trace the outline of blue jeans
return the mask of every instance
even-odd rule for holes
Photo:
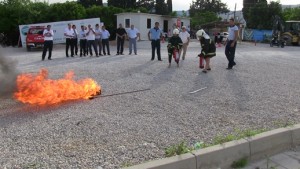
[[[134,53],[137,54],[136,40],[136,38],[129,38],[129,52],[131,55],[132,51],[132,45],[134,49]]]

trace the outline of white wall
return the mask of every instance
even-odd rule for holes
[[[177,19],[176,17],[164,16],[154,14],[140,13],[119,13],[121,14],[117,14],[117,24],[118,26],[120,22],[123,26],[124,27],[126,27],[125,20],[126,19],[130,19],[130,24],[133,24],[140,32],[141,36],[141,40],[148,40],[148,35],[149,29],[154,27],[155,22],[159,22],[160,23],[160,27],[163,31],[164,30],[163,25],[164,27],[164,20],[168,20],[168,28],[172,30],[173,30],[173,27],[172,27],[174,23],[177,23]],[[190,25],[190,19],[188,18],[181,18],[181,22],[184,22],[185,27]],[[147,28],[147,20],[148,18],[151,19],[151,27],[149,28]]]

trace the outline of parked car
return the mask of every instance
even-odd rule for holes
[[[32,28],[31,26],[26,34],[27,35],[26,38],[26,46],[28,51],[29,51],[33,48],[43,48],[44,40],[43,32],[45,28],[44,26],[32,26]]]

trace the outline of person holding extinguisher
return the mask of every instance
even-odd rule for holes
[[[179,31],[178,29],[174,29],[173,32],[173,36],[169,39],[167,49],[168,49],[168,53],[169,67],[168,65],[169,69],[171,67],[171,63],[172,57],[174,50],[177,50],[178,52],[178,56],[174,56],[174,59],[177,64],[177,67],[179,67],[180,54],[179,54],[181,47],[182,49],[183,43],[180,37],[179,36]]]
[[[201,52],[198,56],[200,57],[200,62],[201,64],[201,58],[205,60],[205,66],[203,67],[200,63],[200,67],[200,68],[205,68],[203,70],[202,72],[206,73],[211,70],[210,63],[210,58],[216,56],[216,51],[215,42],[212,41],[207,33],[202,29],[199,29],[196,34],[200,42],[201,48]]]

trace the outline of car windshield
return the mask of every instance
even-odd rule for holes
[[[42,35],[43,33],[43,29],[41,28],[37,28],[35,29],[31,29],[29,30],[29,34],[37,34]]]

